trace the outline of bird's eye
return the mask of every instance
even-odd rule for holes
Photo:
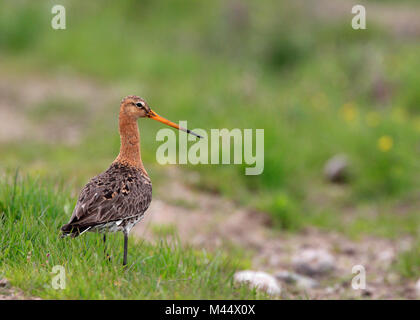
[[[136,106],[140,108],[144,108],[144,104],[140,102],[135,104],[137,105]]]

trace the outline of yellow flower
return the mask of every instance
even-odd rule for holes
[[[376,127],[378,126],[380,122],[380,118],[378,113],[376,112],[369,112],[366,116],[366,121],[368,126],[372,127]]]
[[[354,103],[347,103],[342,106],[341,110],[343,118],[348,122],[353,122],[356,118],[358,114],[358,111]]]
[[[378,149],[382,151],[383,152],[388,152],[393,146],[393,138],[387,135],[383,135],[385,136],[381,136],[378,140]]]

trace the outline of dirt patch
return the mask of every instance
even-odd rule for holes
[[[27,297],[19,290],[11,286],[7,279],[3,278],[4,279],[0,279],[0,300],[40,300],[40,298],[34,297]]]
[[[115,100],[118,104],[123,91],[118,88],[110,88],[99,85],[88,79],[77,77],[55,75],[47,77],[40,75],[15,76],[8,74],[0,74],[0,118],[2,122],[0,129],[0,142],[12,142],[24,139],[38,140],[47,143],[78,144],[87,126],[86,122],[99,112],[104,111],[109,102]],[[78,109],[83,114],[71,121],[71,117],[55,116],[44,117],[40,114],[36,119],[32,118],[38,114],[36,108],[49,103],[54,103],[59,107],[68,105],[68,113]],[[77,91],[77,101],[73,95]],[[67,110],[60,110],[61,114]]]
[[[292,286],[285,285],[284,295],[291,298],[332,299],[358,298],[381,299],[415,299],[414,285],[401,278],[392,268],[392,264],[395,260],[397,253],[410,247],[411,238],[401,238],[395,241],[373,237],[365,237],[358,241],[353,241],[340,234],[333,232],[323,232],[312,227],[296,234],[282,233],[271,228],[269,216],[262,213],[239,207],[232,202],[213,194],[208,194],[191,189],[180,183],[177,170],[170,170],[168,179],[169,183],[166,188],[164,200],[154,199],[144,220],[132,230],[135,235],[152,241],[157,240],[162,236],[155,232],[154,226],[170,226],[176,230],[181,241],[200,248],[205,248],[211,251],[220,250],[228,250],[234,246],[252,253],[252,268],[274,274],[280,271],[293,271],[293,256],[305,249],[323,249],[331,253],[335,259],[335,268],[331,273],[315,278],[320,283],[320,287],[301,291]],[[366,269],[367,290],[354,290],[351,285],[351,281],[354,276],[351,269],[356,265],[361,265]],[[187,203],[176,205],[176,199],[188,199]]]

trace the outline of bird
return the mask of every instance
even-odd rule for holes
[[[162,117],[152,110],[143,98],[135,95],[129,95],[122,99],[120,104],[119,117],[120,150],[118,155],[107,170],[92,178],[81,191],[69,221],[61,227],[61,237],[77,237],[86,232],[92,232],[103,233],[103,241],[106,242],[106,233],[122,231],[124,238],[124,245],[123,266],[127,266],[128,242],[128,236],[134,225],[141,221],[152,200],[152,185],[151,180],[142,162],[140,147],[140,135],[138,127],[138,119],[147,118],[155,120],[200,138],[201,136]]]

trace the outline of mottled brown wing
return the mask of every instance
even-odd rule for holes
[[[147,209],[151,201],[152,191],[152,187],[149,179],[140,172],[140,170],[120,165],[121,164],[113,164],[108,170],[92,179],[82,190],[69,223],[63,226],[61,230],[65,233],[72,233],[76,235],[90,227],[100,225],[108,222],[121,220],[127,218],[143,214]]]

